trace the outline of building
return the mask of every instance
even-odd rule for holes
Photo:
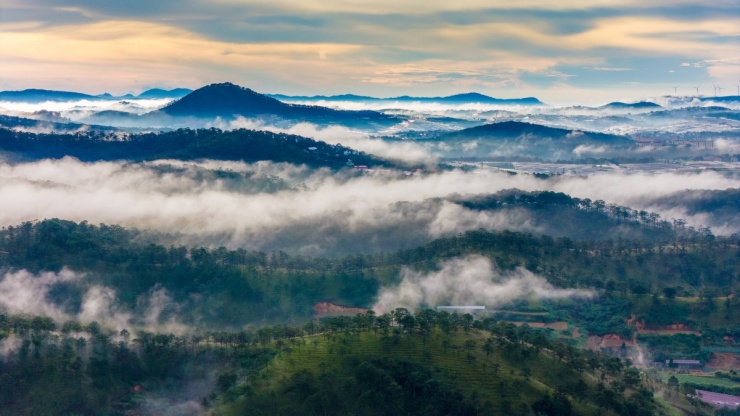
[[[485,310],[485,306],[437,306],[436,309],[438,311],[442,311],[455,312],[462,311],[467,313],[476,312],[480,311]]]
[[[682,360],[666,360],[666,365],[670,367],[675,368],[687,370],[698,370],[704,368],[701,362],[697,360]]]

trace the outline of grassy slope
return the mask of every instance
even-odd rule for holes
[[[258,394],[279,391],[283,382],[300,370],[308,370],[316,373],[339,363],[342,357],[350,355],[363,358],[378,357],[387,357],[442,369],[448,376],[453,385],[468,397],[476,393],[481,404],[491,400],[494,409],[501,409],[501,402],[508,401],[515,415],[525,405],[530,405],[546,394],[553,394],[559,385],[577,382],[580,377],[591,387],[597,382],[596,375],[586,372],[578,373],[566,368],[566,364],[544,351],[525,362],[507,359],[505,351],[497,347],[489,357],[480,348],[488,335],[474,330],[467,334],[461,331],[448,336],[439,332],[425,343],[420,336],[400,335],[398,344],[389,343],[384,347],[381,333],[364,332],[357,335],[347,334],[326,335],[307,337],[290,347],[290,351],[280,355],[268,365],[261,377],[253,386]],[[570,399],[576,414],[599,414],[598,407],[591,402]],[[223,407],[224,415],[243,414],[245,410],[238,401]],[[470,351],[475,358],[472,362],[467,359],[467,352],[463,346],[467,340],[474,340],[477,345]],[[531,370],[531,377],[527,381],[521,371],[525,367]],[[450,342],[445,352],[445,338]],[[610,413],[602,410],[602,414]]]

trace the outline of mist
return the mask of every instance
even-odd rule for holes
[[[312,123],[304,122],[286,126],[271,124],[259,119],[247,119],[243,117],[238,117],[234,120],[230,121],[217,120],[210,125],[225,130],[242,129],[261,130],[302,136],[332,144],[339,144],[386,159],[414,163],[430,162],[434,157],[423,145],[412,141],[401,142],[397,141],[389,141],[372,137],[371,133],[338,125],[323,127]]]
[[[404,307],[413,310],[423,307],[433,307],[447,305],[467,306],[476,305],[496,308],[520,299],[542,300],[547,299],[581,298],[593,298],[596,293],[590,290],[556,288],[542,278],[521,267],[509,272],[502,272],[488,258],[476,255],[448,260],[439,265],[439,270],[427,273],[415,271],[409,268],[404,268],[401,275],[401,282],[396,286],[382,288],[372,309],[378,313],[383,313],[399,307]]]
[[[134,310],[129,310],[117,299],[115,290],[109,287],[86,284],[84,274],[79,273],[63,267],[59,272],[43,272],[35,274],[26,270],[8,271],[0,279],[0,311],[14,315],[28,315],[48,317],[60,325],[69,320],[74,320],[86,325],[94,321],[104,326],[118,330],[135,328],[158,332],[181,334],[187,331],[187,326],[177,322],[175,313],[165,313],[168,309],[176,313],[179,307],[171,298],[165,289],[157,286],[140,296]],[[52,289],[61,284],[76,284],[85,290],[78,309],[64,303],[58,304],[52,300]]]
[[[124,99],[120,100],[86,100],[64,101],[49,101],[36,103],[0,101],[0,114],[10,115],[22,117],[37,118],[34,113],[41,111],[49,111],[58,113],[59,117],[67,118],[72,121],[80,121],[96,113],[103,111],[120,111],[138,115],[153,111],[164,106],[172,101],[172,99]]]
[[[325,255],[350,243],[359,244],[353,250],[384,251],[421,244],[434,238],[443,237],[478,228],[538,232],[538,228],[526,212],[513,210],[498,212],[473,211],[442,199],[455,195],[483,195],[514,188],[526,191],[550,190],[639,209],[652,208],[667,219],[676,214],[676,208],[650,204],[656,198],[687,189],[724,189],[740,187],[740,180],[710,171],[695,173],[662,172],[653,174],[609,172],[585,177],[564,175],[543,179],[524,174],[513,175],[492,169],[481,169],[470,172],[457,170],[408,176],[396,171],[372,171],[364,174],[351,171],[314,170],[286,164],[205,161],[197,163],[162,161],[143,163],[102,162],[84,163],[72,158],[18,164],[0,163],[0,200],[4,201],[0,214],[0,226],[11,226],[27,221],[55,218],[119,225],[170,234],[175,237],[175,243],[261,250],[281,249],[308,255]],[[202,174],[211,170],[244,172],[244,177],[231,181]],[[261,191],[264,187],[249,185],[265,178],[277,178],[282,184],[273,191]],[[696,225],[711,226],[709,222],[697,216]],[[718,231],[733,233],[730,228]]]

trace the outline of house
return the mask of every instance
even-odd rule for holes
[[[697,360],[683,360],[679,359],[677,360],[666,360],[666,365],[670,367],[681,369],[690,370],[700,370],[703,366],[701,362]]]
[[[607,334],[602,337],[596,336],[589,336],[587,339],[587,349],[598,351],[611,355],[620,356],[626,356],[630,350],[635,348],[635,343],[631,340],[627,339],[615,334]]]

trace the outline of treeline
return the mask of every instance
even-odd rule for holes
[[[0,151],[18,155],[22,159],[35,159],[74,157],[84,161],[98,161],[127,160],[136,161],[162,159],[195,160],[203,159],[234,160],[249,162],[268,160],[275,162],[286,162],[298,165],[304,164],[313,167],[329,167],[337,169],[347,167],[350,160],[356,165],[379,166],[390,166],[390,164],[358,151],[338,145],[333,145],[296,135],[242,129],[227,131],[214,128],[206,129],[183,129],[167,132],[132,134],[102,132],[98,131],[69,134],[52,133],[40,134],[21,132],[0,128]]]
[[[656,246],[638,240],[582,241],[512,232],[473,231],[454,237],[441,239],[417,248],[376,255],[351,255],[336,259],[315,258],[278,252],[267,253],[238,249],[168,246],[147,242],[147,237],[137,231],[116,226],[96,225],[53,219],[0,229],[0,266],[8,270],[26,269],[32,272],[57,271],[65,266],[86,275],[79,281],[60,283],[63,287],[50,293],[50,300],[59,304],[79,304],[87,286],[97,284],[114,288],[121,301],[131,309],[135,308],[139,297],[157,287],[166,289],[175,301],[182,304],[186,323],[227,326],[240,326],[246,323],[300,322],[311,316],[315,302],[328,300],[345,306],[370,307],[380,287],[395,284],[403,266],[425,271],[435,270],[442,260],[473,254],[488,256],[504,271],[524,266],[557,286],[595,288],[613,296],[650,295],[664,297],[667,287],[676,295],[724,296],[736,289],[740,270],[737,238],[680,237],[670,243]],[[589,319],[602,312],[583,310]],[[603,317],[624,318],[605,310]],[[729,316],[739,303],[730,302]],[[706,301],[695,306],[710,305]]]

